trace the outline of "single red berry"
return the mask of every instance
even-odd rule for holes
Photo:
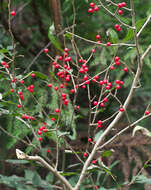
[[[99,120],[98,123],[100,126],[102,124],[102,120]]]
[[[55,121],[55,118],[51,118],[52,121]]]
[[[96,3],[92,2],[88,5],[93,8],[95,5],[95,4]]]
[[[77,104],[76,109],[79,110],[80,108],[79,104],[78,106]]]
[[[37,75],[34,73],[32,73],[31,76],[33,78]]]
[[[64,88],[64,84],[62,84],[61,83],[60,88]]]
[[[24,80],[21,80],[20,83],[23,84],[24,84]]]
[[[50,153],[51,152],[50,149],[47,149],[47,153]]]
[[[43,140],[42,137],[39,137],[38,140],[41,141]]]
[[[18,103],[17,108],[21,108],[21,105],[19,104]]]
[[[103,126],[101,125],[97,125],[97,128],[101,128]]]
[[[54,88],[55,92],[56,91],[59,89],[56,85]]]
[[[14,90],[15,89],[10,89],[10,93],[11,91],[13,94]]]
[[[126,6],[126,2],[123,2],[121,3],[123,8],[124,7]]]
[[[121,107],[120,110],[120,112],[124,112],[125,111],[123,107]]]
[[[110,66],[110,70],[114,70],[116,68],[114,66]]]
[[[93,104],[95,106],[99,103],[96,101],[94,101]]]
[[[123,85],[125,83],[122,81],[120,81],[120,85]]]
[[[121,31],[122,30],[120,26],[119,28],[115,29],[118,31]]]
[[[86,81],[87,79],[88,81],[88,76],[86,74],[83,79]]]
[[[122,3],[118,3],[118,8],[122,8]]]
[[[39,135],[43,134],[42,133],[42,131],[38,130],[37,133]]]
[[[116,29],[120,27],[120,25],[119,24],[115,24],[114,28],[115,26],[115,30]]]
[[[11,11],[11,14],[10,12],[11,16],[15,16],[16,14],[16,12],[15,11]]]
[[[70,90],[71,93],[75,93],[75,90],[73,89]]]
[[[18,92],[19,95],[23,95],[23,92],[21,91]]]
[[[86,85],[82,85],[82,88],[85,89],[86,87]]]
[[[105,106],[103,102],[101,104],[100,102],[100,107],[104,107]]]
[[[84,84],[89,84],[91,82],[88,80],[84,82],[86,83]]]
[[[108,81],[107,80],[103,80],[104,84],[107,84]]]
[[[106,96],[103,100],[103,102],[108,102],[108,98]]]
[[[60,61],[63,60],[63,56],[59,56],[59,58],[58,58]]]
[[[149,115],[150,113],[149,109],[148,111],[147,109],[145,112],[145,115]]]
[[[58,108],[54,111],[56,111],[56,113],[60,113],[60,109]]]
[[[121,15],[123,14],[123,10],[118,10],[118,14]]]
[[[34,87],[34,85],[30,85],[30,88],[33,89]]]
[[[89,8],[88,11],[88,13],[93,13],[93,9],[91,8]]]
[[[64,101],[64,105],[68,105],[69,101],[70,100],[66,99]]]
[[[92,49],[91,52],[94,53],[97,51],[94,49]]]
[[[83,153],[83,157],[87,157],[87,153]]]
[[[96,34],[96,39],[99,40],[100,40],[101,36],[98,34],[97,36]]]
[[[98,83],[101,85],[105,84],[104,83],[104,81],[102,80]]]
[[[52,85],[51,82],[50,84],[49,82],[48,87],[50,87],[51,89]]]
[[[81,63],[83,62],[82,59],[79,59],[78,62]]]
[[[120,59],[117,55],[114,59],[115,61],[119,61]]]
[[[44,50],[44,54],[45,52],[47,54],[49,51],[48,47],[47,49],[46,47]]]
[[[94,11],[97,11],[95,12],[99,11],[99,7],[97,6],[95,6],[94,9]]]
[[[67,52],[70,50],[67,48],[65,48],[64,51]]]
[[[92,142],[92,138],[88,138],[88,142]]]
[[[97,162],[97,160],[92,160],[92,164],[96,164]]]
[[[116,84],[120,84],[120,80],[116,80],[116,82],[115,80]]]
[[[116,61],[115,63],[118,67],[120,65],[120,61]]]
[[[85,71],[82,67],[80,70],[81,75],[82,74],[86,72]]]
[[[107,42],[106,46],[107,44],[107,46],[111,46],[111,42]]]
[[[123,71],[124,70],[126,72],[128,72],[128,67],[124,67]]]
[[[104,88],[106,88],[108,90],[112,87],[108,85]]]
[[[45,133],[48,132],[48,129],[43,129],[44,134]]]
[[[119,86],[118,84],[116,87],[117,90],[120,90],[121,88],[120,84]]]
[[[5,61],[2,61],[1,63],[4,67],[7,63]]]

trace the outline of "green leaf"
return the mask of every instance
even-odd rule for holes
[[[34,172],[31,170],[25,170],[25,179],[27,180],[31,180],[34,176]]]
[[[36,171],[32,179],[33,185],[36,186],[36,187],[41,185],[41,181],[42,181],[40,176]]]
[[[94,141],[97,141],[104,131],[102,130],[100,130],[95,136]]]
[[[49,183],[53,183],[54,177],[53,173],[52,172],[48,173],[48,175],[46,177],[46,181]]]
[[[111,150],[107,150],[103,152],[102,157],[110,157],[113,153]]]
[[[133,37],[133,30],[132,29],[128,29],[128,30],[127,34],[123,40],[123,44],[124,43],[132,39]],[[136,22],[136,30],[138,33],[139,30],[142,26],[146,20],[146,18],[142,19],[141,19]]]
[[[72,35],[68,33],[66,33],[65,36],[66,37],[70,40],[72,40]]]
[[[39,72],[35,71],[37,72],[31,72],[34,73],[36,76],[37,77],[41,79],[46,80],[48,79],[48,76],[43,74],[44,73]]]
[[[139,126],[136,126],[133,130],[132,136],[134,136],[136,132],[136,131],[141,130],[144,135],[151,137],[151,132],[147,129],[143,127]]]
[[[48,37],[51,42],[56,48],[62,52],[63,52],[63,48],[62,50],[61,45],[58,38],[54,35],[52,34],[51,27],[50,28],[49,26]]]
[[[118,36],[116,31],[110,28],[108,31],[110,39],[110,42],[115,44],[116,43],[119,41]]]
[[[145,177],[147,176],[141,175],[137,177],[135,181],[135,183],[147,184],[151,184],[151,178],[149,178]],[[135,180],[135,175],[134,178]]]

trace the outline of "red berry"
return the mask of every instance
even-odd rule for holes
[[[67,52],[70,50],[67,48],[65,48],[64,51]]]
[[[40,138],[37,140],[42,141],[43,140],[42,137],[38,137]]]
[[[92,160],[92,164],[96,164],[97,162],[97,160]]]
[[[99,120],[98,123],[100,126],[102,124],[102,120]]]
[[[150,113],[149,109],[148,111],[147,109],[145,112],[145,115],[149,115]]]
[[[45,126],[42,126],[38,129],[41,131],[43,131],[45,128]]]
[[[120,31],[122,30],[122,29],[120,27],[115,30]]]
[[[104,103],[100,103],[100,107],[104,107]]]
[[[106,45],[108,46],[111,46],[111,43],[109,42],[108,41]]]
[[[116,68],[114,66],[110,66],[110,70],[114,70]]]
[[[94,11],[97,11],[95,12],[99,11],[99,7],[97,6],[95,6],[94,9]]]
[[[55,88],[54,86],[54,90],[57,91],[58,89],[57,85]]]
[[[121,107],[120,110],[120,112],[124,112],[125,111],[123,107]]]
[[[106,88],[108,90],[112,87],[108,85],[104,88]]]
[[[102,80],[98,83],[101,85],[105,84],[104,83],[104,81]]]
[[[23,84],[24,84],[24,80],[21,80],[20,83]]]
[[[44,53],[48,53],[49,51],[48,47],[47,49],[46,47],[44,50]]]
[[[97,51],[94,49],[92,49],[91,52],[94,53]]]
[[[119,61],[120,59],[117,55],[114,59],[115,61]]]
[[[97,125],[97,128],[101,128],[103,126],[101,125]]]
[[[126,72],[128,72],[128,67],[125,67],[123,70]]]
[[[10,93],[11,91],[13,94],[14,90],[15,89],[10,89]]]
[[[11,14],[10,12],[11,16],[15,16],[16,14],[16,12],[15,11],[11,11]]]
[[[63,56],[59,56],[59,58],[58,58],[60,61],[63,60]]]
[[[88,11],[88,13],[93,13],[93,9],[91,8],[89,8]]]
[[[123,85],[125,83],[122,81],[120,81],[120,85]]]
[[[115,80],[116,84],[120,84],[120,80],[116,80],[116,82]]]
[[[47,149],[47,153],[50,153],[50,149]]]
[[[118,14],[121,15],[123,14],[123,10],[118,10]]]
[[[75,93],[75,90],[73,89],[70,90],[71,93]]]
[[[122,86],[118,85],[116,87],[117,90],[121,89],[121,87]]]
[[[31,76],[33,78],[36,76],[35,73],[32,73]]]
[[[87,157],[87,153],[83,153],[83,157]]]
[[[78,106],[77,104],[76,109],[79,110],[80,108],[79,104]]]
[[[92,138],[88,138],[88,142],[92,142]]]
[[[51,82],[50,84],[49,82],[48,87],[50,87],[51,89],[52,85]]]
[[[55,121],[55,118],[51,118],[52,121]]]
[[[99,103],[96,101],[94,101],[93,104],[95,106]]]
[[[60,113],[60,109],[58,108],[54,111],[56,111],[56,113]]]
[[[93,8],[95,5],[95,4],[96,3],[92,2],[88,5]]]
[[[45,133],[48,132],[48,129],[43,129],[44,134]]]
[[[114,26],[116,29],[120,27],[119,24],[115,24],[115,26]]]
[[[115,63],[118,67],[120,65],[120,61],[116,61]]]
[[[37,133],[39,135],[43,134],[42,133],[42,131],[38,130]]]
[[[100,34],[96,35],[96,39],[98,40],[102,37],[99,35]]]
[[[121,3],[123,8],[124,7],[126,6],[126,2],[123,2]]]
[[[17,108],[21,108],[21,105],[19,104],[18,103]]]
[[[103,102],[108,102],[108,98],[106,96],[103,100]]]
[[[122,3],[118,3],[118,8],[122,8]]]
[[[86,87],[86,85],[82,85],[82,88],[85,89]]]

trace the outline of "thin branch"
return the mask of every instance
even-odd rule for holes
[[[148,55],[151,50],[151,45],[149,45],[149,46],[142,56],[141,57],[142,62],[147,55]]]
[[[149,22],[151,18],[151,14],[150,14],[147,19],[143,26],[142,27],[137,34],[137,37],[139,37],[139,36],[146,26]]]
[[[73,35],[78,38],[90,43],[97,44],[95,45],[100,45],[101,47],[101,45],[106,47],[107,45],[108,44],[100,43],[96,42],[82,37],[78,35],[72,33],[68,31],[65,32],[72,35]],[[134,47],[137,45],[133,44],[119,43],[115,43],[117,44],[111,44],[111,46],[119,46],[120,47],[121,46],[125,46]]]

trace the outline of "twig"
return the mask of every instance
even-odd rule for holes
[[[142,56],[141,57],[142,62],[144,59],[148,54],[151,50],[151,45],[149,45],[149,46]]]
[[[147,19],[143,26],[142,27],[137,34],[137,37],[139,37],[139,36],[146,26],[150,20],[151,18],[151,14],[150,14]]]
[[[107,45],[108,44],[100,43],[96,42],[82,37],[78,35],[72,33],[68,31],[65,32],[72,35],[73,35],[78,38],[83,40],[94,44],[98,45],[102,46],[101,45],[106,47]],[[137,45],[133,44],[119,43],[115,43],[117,44],[111,44],[111,46],[119,46],[120,47],[121,46],[125,46],[134,47]]]

